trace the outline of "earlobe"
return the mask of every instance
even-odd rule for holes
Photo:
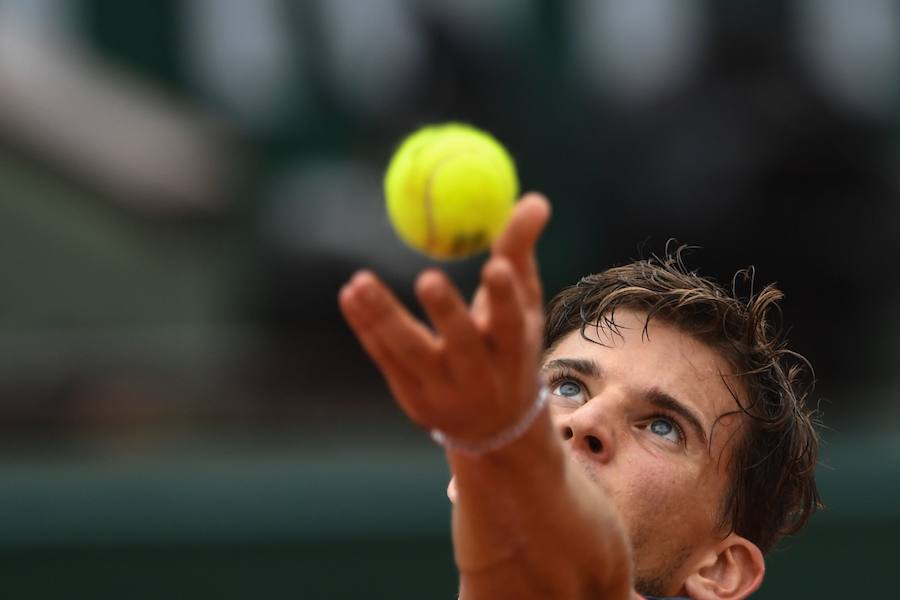
[[[684,587],[689,597],[696,600],[743,600],[757,590],[762,582],[765,570],[763,555],[757,546],[742,536],[732,533],[717,546],[715,554],[711,553],[707,561],[700,565],[696,572],[692,573],[685,581]]]

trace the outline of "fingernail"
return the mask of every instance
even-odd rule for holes
[[[441,279],[439,275],[432,271],[427,271],[421,275],[418,284],[420,293],[430,300],[439,300],[443,295],[443,288]]]
[[[365,270],[358,271],[351,277],[350,282],[351,285],[357,285],[365,280],[371,276],[369,272]]]
[[[359,309],[359,291],[356,286],[349,284],[342,289],[340,299],[346,311],[353,313],[358,313]]]

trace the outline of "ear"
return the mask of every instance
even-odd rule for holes
[[[684,582],[684,587],[689,597],[696,600],[743,600],[758,589],[762,582],[765,570],[765,566],[762,553],[756,545],[735,533],[732,533],[714,548],[714,550]]]

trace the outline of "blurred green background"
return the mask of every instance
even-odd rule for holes
[[[338,286],[358,267],[374,268],[410,302],[413,277],[430,262],[401,246],[384,217],[379,177],[398,139],[423,123],[462,119],[494,132],[515,156],[524,188],[545,191],[554,203],[554,219],[539,249],[548,296],[585,274],[662,248],[670,237],[701,246],[692,265],[726,283],[735,269],[754,263],[758,282],[779,281],[793,344],[817,366],[816,403],[827,426],[818,476],[827,510],[771,554],[760,598],[846,598],[891,590],[893,540],[900,532],[900,321],[896,314],[900,283],[891,265],[900,255],[900,4],[890,0],[729,2],[644,0],[253,0],[0,0],[0,495],[0,574],[6,596],[24,598],[456,597],[443,455],[404,419],[338,316]],[[447,266],[464,290],[472,290],[480,257]]]

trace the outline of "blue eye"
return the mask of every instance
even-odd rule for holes
[[[575,382],[569,381],[565,381],[556,387],[554,393],[566,397],[571,397],[577,395],[581,390],[581,386]]]
[[[652,433],[670,441],[677,443],[681,443],[684,438],[679,426],[670,419],[657,417],[651,420],[648,427]]]
[[[573,403],[577,405],[583,404],[587,402],[588,396],[585,386],[573,379],[564,378],[560,378],[550,382],[549,387],[552,395],[556,397]]]

